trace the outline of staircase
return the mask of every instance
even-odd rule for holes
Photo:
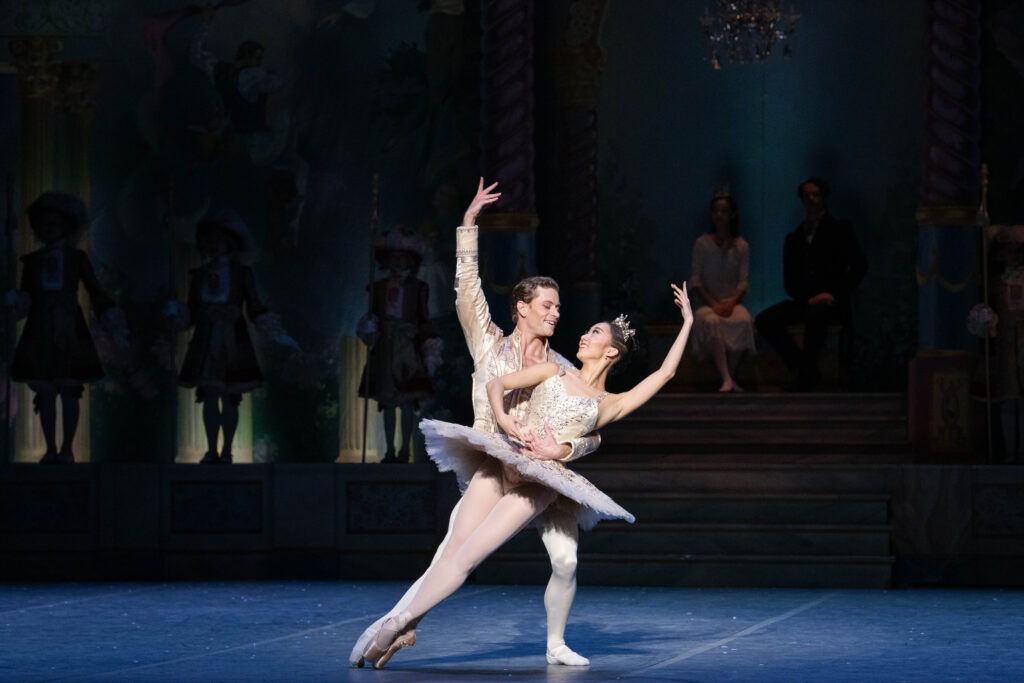
[[[656,396],[639,410],[622,421],[602,430],[602,446],[596,457],[603,462],[738,462],[761,463],[891,463],[911,461],[907,432],[906,400],[903,394],[880,393],[848,394],[818,394],[710,393],[706,394],[664,394]]]
[[[579,572],[583,583],[612,585],[886,587],[891,583],[889,504],[890,464],[909,461],[903,396],[886,394],[783,394],[676,395],[656,398],[634,415],[604,432],[602,449],[573,467],[636,516],[637,523],[603,522],[581,536]],[[536,531],[525,530],[477,570],[478,582],[545,582],[550,570]]]

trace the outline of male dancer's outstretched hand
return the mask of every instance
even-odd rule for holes
[[[475,225],[477,217],[483,208],[497,201],[501,197],[501,192],[492,192],[499,182],[495,182],[487,187],[484,187],[484,179],[481,177],[479,181],[477,193],[471,202],[464,215],[463,224],[464,227],[471,227]]]

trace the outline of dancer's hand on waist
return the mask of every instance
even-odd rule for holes
[[[511,416],[506,413],[496,415],[496,420],[498,425],[510,438],[521,443],[525,443],[524,429],[526,425],[522,420]]]
[[[523,441],[526,447],[523,451],[532,458],[540,460],[561,460],[571,455],[571,445],[558,443],[555,439],[549,426],[546,422],[538,434],[532,431],[525,432]]]

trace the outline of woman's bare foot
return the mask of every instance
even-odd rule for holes
[[[745,390],[733,380],[731,379],[724,382],[718,390],[718,392],[723,393],[741,393]]]

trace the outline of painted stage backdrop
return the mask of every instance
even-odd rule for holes
[[[368,307],[374,175],[379,178],[378,228],[417,231],[426,246],[418,276],[430,286],[429,316],[445,347],[422,415],[470,421],[469,376],[472,370],[453,311],[454,229],[483,169],[481,7],[476,0],[227,0],[208,6],[163,0],[95,0],[69,10],[64,2],[5,0],[7,35],[63,35],[58,60],[93,65],[88,126],[75,129],[64,109],[55,109],[51,149],[38,165],[52,188],[84,193],[92,219],[86,242],[99,277],[127,314],[130,351],[116,352],[97,334],[108,377],[89,388],[89,459],[146,462],[193,461],[202,454],[201,423],[191,395],[175,383],[189,333],[175,333],[166,323],[167,301],[185,297],[189,269],[198,265],[194,226],[204,216],[228,208],[244,221],[250,237],[246,256],[265,304],[280,316],[285,335],[253,336],[266,381],[244,399],[237,451],[255,462],[318,462],[361,458],[363,401],[356,395],[366,354],[355,328]],[[674,320],[666,285],[688,278],[692,244],[707,228],[711,188],[726,182],[739,203],[741,233],[751,245],[751,291],[745,302],[754,314],[782,298],[782,243],[802,217],[796,185],[812,174],[832,182],[831,213],[852,220],[871,267],[855,298],[857,389],[901,391],[916,344],[915,226],[922,104],[924,2],[825,0],[796,3],[801,19],[791,57],[713,70],[697,19],[710,3],[699,0],[561,0],[532,3],[537,227],[510,243],[486,236],[482,247],[491,264],[490,295],[498,323],[509,325],[502,290],[523,269],[589,284],[589,313],[628,312],[641,325]],[[575,39],[590,50],[589,110],[594,234],[558,239],[565,189],[549,156],[562,135],[553,120],[573,83],[556,64]],[[0,158],[21,188],[32,122],[22,83],[10,72],[0,75],[4,142]],[[370,403],[369,460],[382,455],[376,406]],[[572,273],[580,241],[594,253],[594,273]],[[70,167],[64,146],[87,141],[84,166]],[[565,325],[554,341],[557,349],[573,349],[578,329]],[[38,459],[22,436],[13,459]],[[23,235],[13,242],[20,254],[32,243]],[[577,301],[570,286],[562,301]]]

